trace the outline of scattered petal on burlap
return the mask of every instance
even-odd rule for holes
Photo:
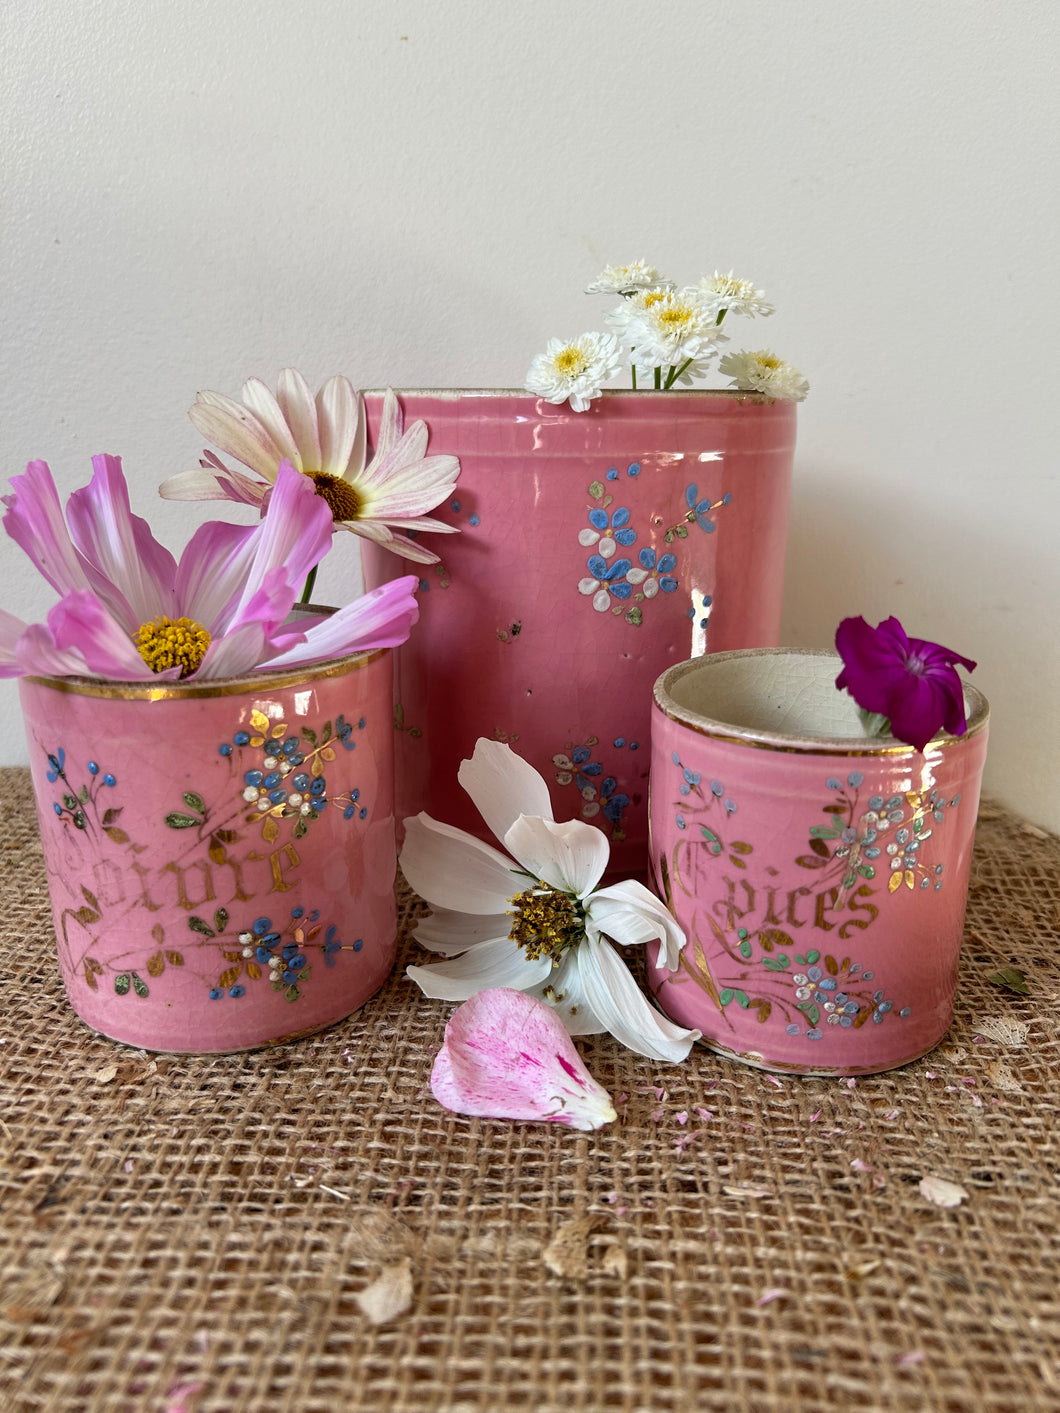
[[[922,1196],[935,1205],[945,1208],[954,1208],[969,1196],[968,1192],[958,1184],[936,1176],[929,1175],[922,1178],[918,1186]]]
[[[431,1089],[440,1104],[457,1113],[485,1117],[546,1121],[584,1130],[594,1130],[617,1118],[610,1096],[588,1073],[562,1022],[549,1006],[527,993],[508,988],[485,988],[458,1007],[446,1025],[445,1040],[432,1069]]]
[[[395,1318],[409,1308],[413,1293],[413,1279],[410,1259],[406,1258],[398,1263],[384,1267],[378,1278],[364,1290],[357,1294],[355,1298],[363,1314],[373,1325],[381,1325]]]

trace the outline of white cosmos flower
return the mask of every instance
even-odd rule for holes
[[[708,302],[712,302],[717,313],[732,313],[753,316],[774,314],[775,306],[765,298],[765,292],[755,287],[753,282],[737,278],[731,270],[726,276],[716,271],[712,277],[703,276],[698,283],[698,289]]]
[[[408,967],[407,974],[427,996],[461,1002],[487,988],[506,987],[531,993],[552,1006],[570,1034],[610,1033],[631,1049],[652,1058],[676,1062],[684,1058],[700,1033],[673,1024],[650,1005],[611,942],[627,947],[657,940],[658,964],[675,971],[686,938],[667,908],[641,884],[632,880],[598,888],[610,855],[604,832],[581,821],[554,822],[546,781],[527,763],[501,743],[480,739],[470,760],[463,761],[457,777],[510,857],[460,830],[421,814],[405,821],[406,837],[400,860],[407,881],[435,910],[417,924],[417,941],[448,959],[433,965]]]
[[[584,289],[587,294],[600,293],[611,293],[628,296],[637,291],[657,287],[672,288],[672,282],[663,279],[656,268],[647,264],[642,260],[637,260],[626,265],[607,265],[597,278]]]
[[[310,478],[332,512],[334,526],[372,540],[410,560],[433,564],[438,556],[398,531],[406,528],[453,534],[457,528],[425,515],[451,494],[460,469],[456,456],[425,456],[429,432],[421,420],[403,431],[401,409],[392,390],[387,390],[375,456],[367,465],[366,428],[359,395],[344,376],[331,377],[314,398],[301,374],[291,368],[282,370],[275,397],[261,380],[252,378],[244,384],[241,403],[213,391],[200,391],[188,415],[203,435],[264,479],[257,480],[227,466],[207,451],[199,469],[171,477],[158,488],[164,498],[176,500],[229,500],[261,507],[275,483],[280,462],[286,460]]]
[[[750,351],[745,350],[724,355],[719,364],[719,372],[731,378],[735,387],[739,389],[764,393],[778,400],[802,401],[809,391],[809,383],[798,370],[768,350]]]
[[[622,365],[618,343],[612,335],[588,332],[571,341],[551,339],[544,353],[534,358],[527,375],[524,389],[555,405],[569,399],[572,410],[579,412],[587,410],[592,400],[600,395],[602,384],[616,375]]]

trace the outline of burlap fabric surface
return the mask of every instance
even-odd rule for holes
[[[590,1068],[617,1098],[621,1121],[596,1134],[457,1118],[432,1101],[427,1080],[450,1007],[424,999],[400,974],[363,1011],[327,1033],[277,1049],[225,1058],[164,1058],[122,1047],[88,1032],[66,1007],[56,964],[27,772],[0,771],[5,1002],[0,1023],[3,1279],[0,1301],[0,1407],[7,1410],[105,1410],[453,1413],[835,1409],[1027,1410],[1060,1408],[1057,1105],[1060,896],[1060,843],[995,806],[981,812],[956,1024],[941,1048],[899,1072],[855,1080],[774,1078],[696,1050],[686,1066],[654,1065],[602,1037],[582,1045]],[[952,1210],[931,1205],[918,1189],[925,1175],[960,1183],[968,1197]],[[1024,998],[985,980],[1006,963],[1023,968],[1031,989]],[[414,907],[403,902],[403,935]]]

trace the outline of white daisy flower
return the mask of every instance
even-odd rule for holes
[[[587,410],[592,400],[600,395],[602,384],[616,375],[622,365],[618,343],[612,335],[589,332],[572,341],[551,339],[544,353],[534,358],[526,378],[525,390],[555,404],[569,400],[572,410],[579,412]]]
[[[720,337],[714,310],[697,289],[688,288],[678,291],[665,291],[642,310],[634,311],[626,324],[624,337],[634,350],[633,357],[638,366],[679,368],[690,360],[702,360],[709,357]]]
[[[726,276],[716,271],[712,277],[703,276],[698,283],[698,289],[708,303],[712,303],[717,314],[733,313],[751,316],[761,315],[766,316],[775,313],[775,306],[764,298],[765,292],[755,287],[753,282],[736,278],[731,270]]]
[[[457,777],[510,857],[468,834],[421,814],[405,821],[406,837],[400,860],[407,881],[435,910],[416,926],[417,941],[449,960],[406,969],[409,977],[430,997],[461,1002],[487,988],[508,987],[533,994],[552,1006],[570,1035],[608,1033],[639,1054],[674,1062],[684,1059],[700,1033],[677,1026],[650,1006],[612,942],[631,947],[657,939],[657,964],[675,971],[686,938],[670,913],[643,885],[633,880],[598,888],[609,859],[609,843],[604,832],[579,820],[555,823],[545,779],[505,745],[480,738],[471,759],[463,761]]]
[[[649,288],[641,289],[622,301],[622,303],[604,315],[605,322],[613,328],[622,342],[628,342],[627,331],[631,323],[643,315],[656,304],[663,300],[673,290],[671,285],[656,285]]]
[[[760,392],[779,400],[802,401],[809,391],[809,383],[798,370],[768,350],[744,351],[726,354],[719,363],[719,372],[733,379],[733,386],[739,389]]]
[[[244,383],[241,403],[213,391],[200,391],[188,415],[202,434],[264,479],[256,480],[230,468],[208,451],[198,469],[171,477],[158,488],[164,498],[176,500],[228,500],[260,507],[271,492],[281,460],[286,460],[313,480],[316,490],[332,511],[335,528],[348,530],[416,562],[435,563],[438,556],[398,531],[404,529],[454,534],[457,528],[425,515],[450,496],[460,471],[455,456],[425,456],[429,432],[421,420],[404,430],[399,402],[391,389],[386,392],[380,432],[373,459],[366,465],[366,431],[360,397],[346,378],[335,375],[314,397],[297,369],[282,370],[276,396],[257,378]]]
[[[672,282],[663,279],[656,268],[647,264],[641,259],[627,265],[605,266],[599,277],[584,289],[587,294],[600,293],[611,293],[628,296],[637,291],[658,287],[673,288]]]

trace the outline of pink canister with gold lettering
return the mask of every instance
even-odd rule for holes
[[[768,649],[724,653],[676,665],[658,678],[653,711],[650,815],[654,880],[689,937],[676,973],[654,969],[650,980],[658,1003],[673,1019],[702,1031],[705,1044],[722,1054],[767,1069],[842,1076],[890,1069],[922,1055],[944,1036],[952,1017],[977,809],[987,742],[988,705],[976,688],[964,687],[968,732],[959,738],[940,733],[921,752],[890,737],[865,737],[852,699],[833,685],[842,663],[833,653]]]
[[[225,1052],[272,1044],[320,1029],[353,1012],[380,986],[392,967],[395,946],[392,661],[387,649],[295,669],[203,683],[128,683],[68,678],[23,677],[20,686],[61,970],[72,1007],[88,1025],[107,1036],[154,1051]]]

